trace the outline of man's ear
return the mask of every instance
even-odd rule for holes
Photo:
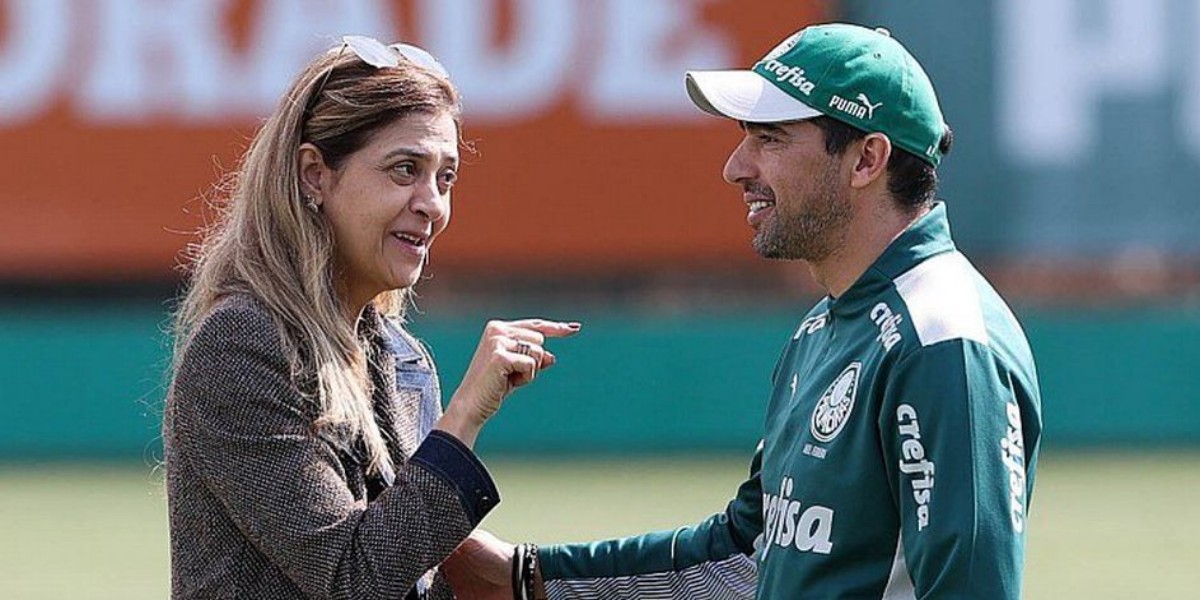
[[[881,133],[870,133],[851,147],[857,149],[856,161],[852,171],[850,184],[852,188],[861,189],[868,187],[878,180],[886,180],[886,170],[893,149],[889,138]]]
[[[307,142],[301,145],[297,152],[297,170],[300,180],[301,193],[312,198],[313,202],[319,207],[323,201],[323,197],[331,181],[331,172],[325,163],[322,153],[316,146]]]

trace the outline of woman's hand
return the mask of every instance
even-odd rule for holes
[[[579,331],[580,323],[529,319],[516,321],[492,321],[488,323],[469,367],[437,427],[455,436],[469,447],[473,447],[474,441],[485,422],[498,411],[504,399],[516,388],[527,384],[535,379],[539,371],[555,364],[556,357],[544,347],[547,338],[571,336]]]
[[[485,530],[477,529],[443,562],[440,568],[450,584],[456,597],[462,600],[511,600],[514,596],[511,577],[514,546],[497,538]]]

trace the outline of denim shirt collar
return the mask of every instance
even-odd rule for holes
[[[402,387],[417,388],[421,389],[417,418],[418,439],[423,440],[433,428],[441,414],[441,394],[440,383],[432,358],[421,345],[395,318],[382,318],[384,339],[395,360],[395,381],[397,386]]]
[[[384,324],[384,336],[387,346],[398,363],[424,363],[425,355],[419,348],[419,342],[409,334],[393,318],[385,317],[382,320]]]

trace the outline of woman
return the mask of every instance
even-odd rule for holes
[[[450,193],[459,169],[460,109],[457,92],[433,57],[411,46],[386,46],[365,38],[347,38],[343,44],[316,58],[298,77],[246,152],[225,212],[195,254],[190,286],[176,317],[176,357],[164,421],[172,558],[172,595],[176,598],[447,598],[453,595],[436,568],[499,500],[492,480],[471,450],[479,430],[513,388],[524,385],[556,360],[543,346],[546,338],[572,334],[579,324],[536,320],[489,323],[466,375],[442,416],[438,381],[430,355],[401,325],[406,296],[427,262],[429,246],[450,221]]]

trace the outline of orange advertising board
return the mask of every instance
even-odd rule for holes
[[[480,151],[468,159],[455,190],[453,224],[432,251],[436,267],[500,271],[550,267],[614,270],[753,261],[740,196],[720,179],[721,165],[740,135],[732,124],[700,114],[688,103],[682,82],[684,69],[746,66],[796,28],[827,17],[824,2],[712,0],[437,0],[394,2],[379,0],[0,0],[0,141],[5,163],[0,199],[0,279],[66,281],[169,278],[182,250],[205,220],[204,200],[219,177],[234,169],[252,134],[299,66],[344,31],[417,42],[442,58],[464,95],[466,135]]]

